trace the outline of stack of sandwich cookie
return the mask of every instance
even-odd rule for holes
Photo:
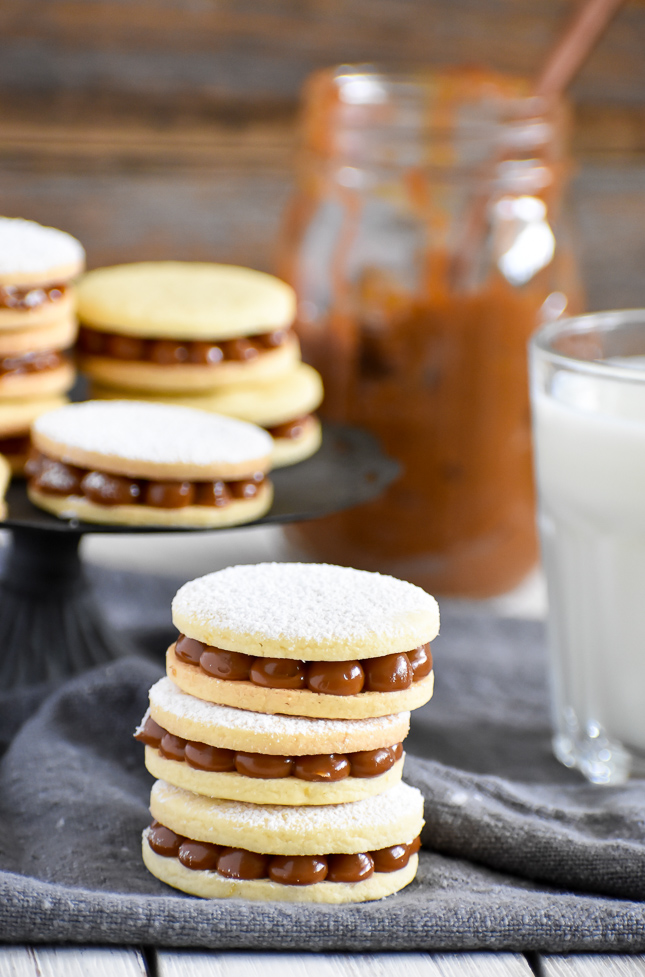
[[[162,526],[213,527],[237,525],[261,517],[271,506],[273,491],[266,474],[270,466],[271,440],[264,430],[241,421],[183,407],[122,401],[90,402],[68,405],[38,418],[32,429],[33,450],[26,467],[28,496],[34,504],[63,518],[73,518],[96,523]]]
[[[418,835],[423,824],[421,794],[401,783],[403,744],[411,720],[404,698],[418,706],[432,695],[432,661],[429,644],[439,629],[435,600],[418,588],[390,577],[340,567],[293,564],[265,564],[224,570],[184,585],[173,601],[173,621],[182,633],[167,655],[168,676],[151,688],[149,709],[136,735],[146,744],[146,766],[159,779],[153,791],[151,810],[155,821],[143,836],[144,861],[153,874],[184,891],[203,896],[244,895],[249,898],[333,902],[361,901],[389,895],[411,882],[417,869]]]
[[[133,395],[150,400],[173,399],[178,403],[227,414],[267,427],[279,443],[273,464],[290,464],[312,454],[320,445],[320,426],[312,414],[322,400],[322,384],[314,370],[301,370],[299,344],[291,326],[295,311],[295,296],[290,287],[272,276],[245,268],[205,263],[161,262],[133,264],[100,269],[86,274],[79,288],[79,314],[82,324],[79,341],[81,367],[93,381],[93,396],[104,398]]]
[[[85,255],[80,242],[64,232],[20,219],[0,218],[0,451],[4,452],[17,472],[22,470],[29,447],[29,425],[40,414],[66,401],[64,395],[73,385],[75,373],[68,351],[77,337],[72,282],[83,271]]]

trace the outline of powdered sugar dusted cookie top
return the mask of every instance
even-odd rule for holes
[[[189,582],[179,590],[173,601],[173,623],[182,633],[212,646],[262,657],[277,657],[307,660],[341,660],[362,659],[409,651],[433,639],[439,631],[439,616],[436,601],[419,587],[392,577],[348,568],[321,564],[266,563],[254,565],[230,567]]]
[[[176,735],[208,743],[222,748],[244,750],[277,755],[288,753],[299,755],[325,753],[340,753],[375,749],[401,742],[409,730],[410,713],[406,712],[377,718],[344,720],[319,719],[258,713],[207,702],[182,692],[169,678],[162,678],[149,691],[151,716],[161,725]]]
[[[243,476],[258,470],[266,470],[272,447],[271,437],[264,431],[248,423],[190,408],[153,403],[118,401],[106,402],[90,401],[85,403],[71,404],[41,416],[34,425],[32,434],[35,446],[47,455],[70,464],[138,477],[157,477],[199,479]]]
[[[84,249],[76,239],[65,232],[30,221],[17,218],[0,217],[0,283],[26,280],[45,281],[58,273],[71,278],[82,270],[85,258]]]
[[[255,804],[248,802],[215,799],[197,795],[159,780],[152,787],[150,809],[153,817],[172,830],[197,840],[208,841],[270,854],[310,854],[367,851],[393,844],[412,841],[420,832],[423,825],[423,796],[419,790],[400,782],[381,794],[348,803],[302,807]]]

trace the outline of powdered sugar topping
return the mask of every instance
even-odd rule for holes
[[[381,638],[394,638],[413,620],[435,631],[421,640],[430,640],[435,636],[438,623],[437,605],[433,598],[419,587],[389,576],[343,567],[321,564],[267,563],[230,567],[191,581],[179,590],[173,601],[173,617],[198,620],[201,628],[234,633],[242,633],[281,642],[287,647],[292,642],[305,639],[311,643],[323,645],[327,642],[364,640],[377,635]]]
[[[150,689],[149,696],[151,704],[181,720],[187,720],[243,733],[252,733],[262,740],[268,753],[272,745],[283,746],[285,741],[295,737],[309,737],[315,743],[328,742],[336,737],[340,749],[350,738],[377,735],[382,736],[382,745],[391,745],[400,734],[402,724],[409,725],[410,712],[375,718],[340,720],[305,718],[252,712],[247,710],[224,706],[204,701],[181,691],[168,677],[161,679]]]
[[[192,408],[164,404],[129,401],[90,402],[70,404],[42,415],[35,423],[34,430],[53,441],[79,450],[146,463],[190,465],[237,464],[264,458],[271,453],[272,438],[262,429],[245,422]]]
[[[240,834],[244,829],[265,831],[270,835],[284,835],[285,829],[292,837],[302,835],[307,839],[321,831],[353,834],[395,826],[402,820],[418,819],[420,831],[423,809],[423,796],[419,790],[401,782],[380,794],[355,801],[331,805],[302,807],[275,805],[261,805],[248,802],[224,800],[202,797],[159,780],[152,787],[151,800],[161,806],[180,804],[194,805],[201,817],[210,816],[220,824],[224,821]],[[156,808],[159,820],[163,821],[162,811]],[[402,837],[400,842],[411,841],[413,838]]]
[[[84,249],[76,239],[67,233],[54,228],[43,226],[35,222],[21,219],[0,217],[0,274],[7,275],[14,273],[24,274],[33,272],[38,275],[57,267],[84,263],[85,255]]]

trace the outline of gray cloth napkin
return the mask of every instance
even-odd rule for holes
[[[535,623],[506,621],[444,605],[441,637],[435,642],[436,693],[432,702],[414,715],[404,778],[424,792],[427,821],[418,879],[399,894],[379,902],[342,907],[199,900],[175,892],[148,874],[140,860],[140,834],[149,819],[147,808],[151,779],[143,767],[143,748],[131,735],[145,709],[148,688],[160,675],[173,581],[104,572],[94,574],[113,624],[151,626],[149,644],[158,648],[158,661],[129,657],[83,675],[57,688],[0,695],[0,736],[8,746],[0,764],[0,941],[141,944],[218,948],[337,950],[492,949],[562,951],[645,951],[645,850],[645,783],[636,781],[622,788],[594,788],[551,759],[542,629]]]

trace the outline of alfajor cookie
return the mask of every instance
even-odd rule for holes
[[[173,621],[181,635],[167,652],[167,674],[184,692],[205,700],[257,712],[332,719],[363,719],[408,711],[427,703],[434,689],[430,642],[438,634],[438,608],[433,598],[415,585],[383,575],[336,566],[309,564],[262,564],[231,567],[184,584],[172,601]]]
[[[70,283],[83,271],[85,259],[84,250],[78,241],[67,233],[26,220],[1,217],[0,222],[0,330],[14,330],[24,328],[37,328],[51,323],[72,320],[74,315],[74,301]]]
[[[206,796],[264,804],[313,805],[345,803],[383,792],[400,780],[403,767],[403,741],[409,730],[410,713],[363,720],[323,720],[255,713],[210,703],[185,694],[166,677],[152,687],[149,694],[150,707],[134,736],[146,745],[145,760],[149,772],[168,783]]]
[[[293,289],[273,276],[237,266],[181,262],[151,262],[105,268],[90,272],[81,281],[78,291],[78,312],[82,325],[79,341],[81,368],[94,380],[104,385],[147,392],[189,392],[271,379],[288,372],[299,361],[299,344],[291,326],[296,310]]]
[[[247,899],[329,903],[359,902],[382,898],[404,888],[416,875],[419,836],[423,823],[423,797],[419,791],[400,782],[382,794],[350,803],[302,808],[215,800],[157,781],[152,789],[150,809],[155,822],[143,834],[143,860],[149,870],[161,880],[185,892],[204,897],[243,897]]]
[[[132,393],[128,395],[131,399],[179,404],[238,418],[265,428],[273,439],[272,468],[294,464],[314,454],[321,444],[321,425],[313,413],[323,400],[322,378],[312,367],[299,362],[293,369],[278,378],[252,384],[247,383],[220,388],[208,393],[193,395],[182,394],[169,395]],[[93,399],[121,399],[124,395],[122,391],[94,383],[91,390]]]
[[[256,519],[270,508],[273,488],[267,477],[272,441],[265,431],[241,421],[183,407],[123,401],[88,402],[66,406],[38,418],[32,429],[34,452],[27,465],[29,499],[37,505],[61,517],[99,523],[211,527],[236,525]]]

